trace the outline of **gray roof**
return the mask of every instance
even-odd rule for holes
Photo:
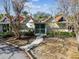
[[[0,24],[9,24],[10,23],[8,18],[5,16],[0,20]]]

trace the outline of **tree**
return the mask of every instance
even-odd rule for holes
[[[43,21],[44,20],[50,16],[52,16],[50,14],[42,12],[36,12],[38,13],[34,14],[34,18],[35,20],[39,20]]]
[[[61,12],[66,21],[66,25],[67,29],[69,25],[68,23],[68,19],[69,11],[70,6],[69,8],[70,4],[68,3],[71,1],[67,0],[69,1],[65,0],[58,0],[59,4],[60,14]]]
[[[20,15],[23,9],[24,9],[24,5],[26,1],[27,3],[27,0],[4,0],[4,8],[7,15],[5,15],[9,18],[11,27],[16,38],[16,39],[21,37],[20,34],[20,30],[19,32],[20,28],[20,18],[19,20],[20,16]],[[10,9],[13,9],[14,12],[16,17],[14,18],[11,17],[10,12],[11,11],[13,11]],[[14,21],[15,19],[15,23]],[[12,6],[11,7],[11,5],[12,5]]]
[[[69,15],[73,17],[73,21],[71,21],[74,25],[74,29],[76,36],[76,38],[79,42],[79,0],[62,0],[60,1],[60,5],[63,4],[61,5],[65,7],[63,9],[65,10],[64,15],[70,16]],[[59,8],[62,9],[62,8],[63,7]],[[64,3],[62,2],[64,1]],[[67,12],[68,12],[68,13],[67,14]]]
[[[29,21],[29,19],[30,19],[27,11],[23,11],[22,14],[24,17],[25,15],[25,23]]]
[[[4,14],[0,14],[0,20],[3,18]]]
[[[74,16],[74,27],[76,35],[76,38],[79,42],[79,0],[70,0],[71,8],[72,15]]]
[[[22,13],[25,17],[26,15],[27,17],[28,13],[27,11],[23,11]]]

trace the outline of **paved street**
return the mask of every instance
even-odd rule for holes
[[[9,46],[3,43],[1,43],[0,46],[0,59],[28,59],[24,53],[20,50],[19,49],[12,46]]]

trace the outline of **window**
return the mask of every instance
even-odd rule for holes
[[[46,30],[45,25],[45,24],[40,23],[36,23],[38,24],[35,24],[35,34],[45,34],[45,28]]]
[[[5,32],[9,31],[9,24],[3,24],[3,32]]]

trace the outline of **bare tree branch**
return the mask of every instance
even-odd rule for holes
[[[8,0],[4,0],[4,8],[7,14],[10,15],[10,6],[9,3],[10,5],[10,0],[6,1]]]
[[[20,15],[23,9],[24,9],[24,5],[27,0],[4,0],[4,8],[8,18],[10,19],[10,24],[14,32],[15,36],[15,37],[20,38],[20,31],[19,33],[20,27],[20,18],[19,20],[20,16]],[[13,11],[11,10],[12,8],[14,12],[16,17],[15,18],[16,21],[14,23],[14,17],[12,20],[10,13],[10,11]],[[11,4],[11,5],[10,6],[10,4]]]

